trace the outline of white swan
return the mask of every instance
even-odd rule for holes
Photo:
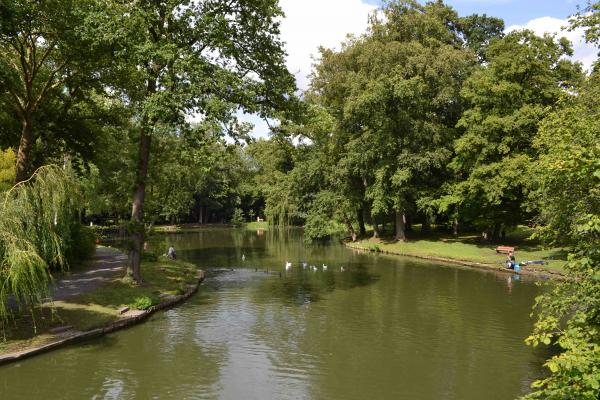
[[[286,270],[290,270],[292,267],[292,263],[290,262],[286,262],[285,267]]]
[[[345,272],[343,271],[345,270],[343,266],[341,266],[340,269],[341,272]]]
[[[328,267],[327,265],[323,264],[322,267],[324,271],[326,271]]]

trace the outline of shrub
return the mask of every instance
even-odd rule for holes
[[[133,302],[129,304],[129,308],[132,309],[142,310],[146,310],[155,304],[154,303],[154,302],[150,297],[146,296],[139,296],[141,297],[136,297]]]

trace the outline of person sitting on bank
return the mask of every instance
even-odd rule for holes
[[[170,259],[174,259],[173,260],[177,258],[175,248],[171,245],[168,249],[167,255]]]
[[[512,269],[514,269],[514,267],[516,263],[516,259],[513,251],[509,251],[507,258],[507,263],[506,261],[507,268]]]

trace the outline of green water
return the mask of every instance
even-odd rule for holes
[[[541,363],[547,354],[527,348],[522,342],[532,327],[528,316],[534,298],[540,290],[534,283],[502,275],[398,258],[353,252],[337,244],[305,247],[297,230],[258,233],[241,230],[212,229],[198,233],[163,236],[153,241],[152,247],[165,250],[172,242],[180,258],[187,259],[210,272],[196,297],[180,307],[158,314],[143,324],[84,344],[76,345],[0,368],[0,399],[424,399],[512,399],[528,390],[530,382],[541,374]],[[320,267],[317,272],[301,268],[301,260]],[[293,262],[292,270],[285,271],[285,261]],[[282,272],[270,275],[255,269]]]

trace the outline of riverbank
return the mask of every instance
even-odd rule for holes
[[[498,245],[477,243],[471,236],[462,236],[457,238],[440,236],[436,238],[422,238],[400,242],[389,239],[369,238],[359,240],[355,242],[344,241],[346,247],[357,250],[412,257],[482,269],[515,273],[511,270],[506,269],[504,265],[506,258],[505,254],[496,253],[495,248]],[[565,253],[560,249],[543,249],[539,246],[531,243],[523,242],[516,243],[510,243],[516,247],[515,254],[519,263],[531,260],[544,260],[546,265],[529,265],[521,268],[521,274],[544,278],[561,279],[564,275]]]
[[[0,364],[7,363],[57,348],[66,344],[98,336],[133,325],[145,319],[158,310],[170,307],[183,301],[195,293],[205,274],[193,264],[165,259],[142,263],[142,285],[134,286],[124,275],[126,263],[125,255],[115,250],[99,247],[100,256],[95,258],[89,265],[71,275],[58,280],[55,284],[53,300],[45,303],[34,310],[33,317],[29,315],[18,315],[11,323],[4,342],[0,342]]]

